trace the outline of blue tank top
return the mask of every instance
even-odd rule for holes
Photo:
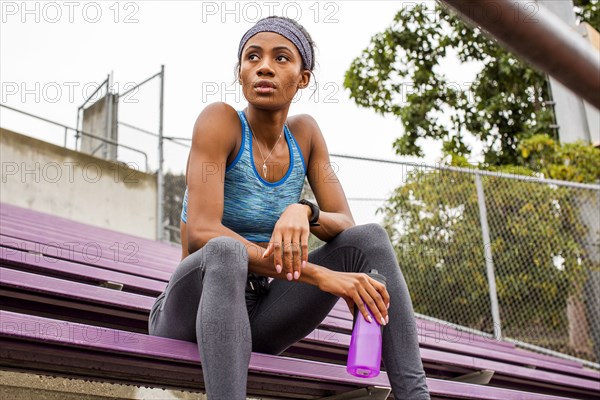
[[[240,235],[249,241],[258,242],[269,242],[275,225],[283,211],[291,204],[297,203],[300,198],[306,175],[306,166],[300,147],[286,125],[284,125],[284,137],[288,146],[290,157],[290,164],[285,175],[278,182],[267,182],[256,170],[253,157],[252,146],[252,134],[243,111],[239,110],[237,112],[242,124],[242,143],[239,151],[232,163],[226,167],[224,183],[224,206],[222,224]],[[187,224],[187,203],[188,191],[186,186],[183,202],[181,217],[183,222]]]

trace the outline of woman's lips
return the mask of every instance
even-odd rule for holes
[[[255,86],[255,91],[262,94],[266,94],[273,93],[275,90],[275,88],[268,86],[257,86],[256,88]]]

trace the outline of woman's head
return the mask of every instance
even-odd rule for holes
[[[245,97],[250,101],[254,100],[262,102],[278,103],[291,101],[298,89],[302,89],[308,86],[315,63],[314,50],[315,46],[314,42],[304,27],[294,20],[284,17],[270,16],[259,21],[245,33],[240,42],[238,52],[238,63],[236,67],[236,73],[238,80],[242,86]]]

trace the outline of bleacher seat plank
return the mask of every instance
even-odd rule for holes
[[[163,291],[180,258],[180,247],[0,203],[0,304],[10,311],[0,311],[0,337],[2,364],[5,368],[38,368],[49,373],[73,375],[78,369],[91,378],[184,389],[198,389],[202,384],[197,344],[147,335],[147,318],[155,297]],[[445,379],[427,378],[433,399],[522,399],[597,398],[600,393],[600,372],[582,367],[580,362],[525,350],[512,343],[460,330],[451,323],[445,324],[416,318],[421,357],[428,373]],[[314,399],[366,387],[365,380],[347,374],[345,366],[352,325],[352,316],[341,298],[318,328],[277,357],[253,352],[249,372],[248,393],[266,396]],[[137,247],[136,263],[124,262],[123,253],[115,260],[111,246],[134,242]],[[456,382],[450,379],[482,371],[494,371],[489,384]],[[89,256],[68,246],[73,243],[92,243],[102,250],[102,257],[90,260]],[[88,332],[86,343],[63,340],[70,329],[73,334]],[[380,383],[368,379],[369,384],[390,387],[383,365]],[[137,352],[130,352],[122,339],[138,342]],[[176,352],[170,357],[153,352],[162,347]],[[53,341],[51,329],[59,329],[61,335]],[[108,340],[97,340],[89,334],[99,333]],[[117,290],[99,285],[113,281]],[[50,354],[61,354],[60,360],[53,360]],[[45,327],[47,332],[35,332],[38,327]],[[93,360],[88,366],[82,357]],[[66,250],[57,256],[56,249]],[[92,364],[103,366],[95,370]]]
[[[437,350],[420,347],[422,362],[440,364],[450,368],[465,369],[470,368],[470,372],[485,369],[496,371],[495,380],[498,381],[506,377],[513,381],[523,380],[528,381],[535,381],[536,384],[553,387],[566,386],[576,388],[584,388],[595,385],[600,386],[600,381],[587,380],[579,378],[537,369],[533,370],[529,368],[491,360],[495,356],[508,362],[515,363],[520,361],[488,351],[485,359],[473,355],[456,354],[456,344],[446,343],[443,350]],[[9,287],[22,288],[26,284],[30,290],[56,295],[66,295],[78,301],[94,302],[127,308],[136,307],[138,311],[148,311],[154,300],[150,297],[146,297],[99,287],[93,287],[72,282],[67,282],[54,278],[43,277],[3,268],[0,275],[0,285]],[[319,341],[313,339],[313,343],[333,345],[347,349],[350,343],[350,334],[337,332],[332,335],[322,336],[314,331],[308,338],[308,343],[313,338],[319,337]],[[468,346],[464,346],[464,351],[469,351]],[[548,365],[541,365],[537,366],[553,367]]]
[[[176,383],[164,383],[170,387],[174,387],[197,390],[201,382],[201,360],[195,343],[89,326],[8,312],[0,310],[0,337],[2,361],[5,367],[14,367],[26,362],[36,361],[47,371],[58,363],[60,372],[67,375],[75,373],[81,377],[97,378],[98,369],[106,373],[111,382],[135,384],[157,384],[151,378],[164,382],[171,376],[175,375]],[[338,385],[336,390],[346,390],[367,385],[390,386],[384,371],[377,377],[362,381],[362,385],[345,371],[345,366],[322,363],[306,360],[262,354],[252,352],[249,369],[249,382],[253,381],[257,375],[268,375],[273,381],[267,385],[249,385],[249,394],[268,394],[264,389],[282,378],[280,389],[271,395],[282,398],[284,388],[292,394],[301,389],[313,389],[312,397],[331,395],[323,390],[333,390],[332,382]],[[449,399],[564,400],[569,398],[429,378],[428,383],[432,396],[442,396]],[[68,349],[72,353],[56,359],[56,352],[62,353]],[[37,349],[36,356],[31,357],[32,352],[27,350],[28,344]],[[288,377],[301,377],[292,384],[285,382]],[[187,366],[191,381],[184,379]],[[160,361],[176,361],[176,364],[169,363],[161,364]],[[154,363],[143,363],[151,358]],[[36,342],[45,345],[35,347]],[[77,353],[77,349],[87,350]],[[325,376],[329,383],[323,382]],[[115,357],[115,353],[124,357]],[[300,398],[295,396],[285,398]]]

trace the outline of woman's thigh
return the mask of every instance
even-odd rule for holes
[[[253,351],[271,354],[279,354],[292,344],[307,336],[321,323],[340,298],[327,292],[322,291],[316,286],[303,282],[275,279],[270,284],[268,292],[261,297],[250,320],[251,324],[253,344]],[[329,242],[310,252],[308,258],[310,262],[335,271],[346,272],[360,272],[360,268],[366,265],[362,260],[366,255],[358,246],[370,246],[368,238],[373,230],[379,230],[369,225],[358,225],[341,233]]]
[[[196,316],[202,292],[202,286],[205,268],[203,249],[200,249],[182,260],[173,273],[162,295],[157,298],[152,309],[149,322],[149,335],[158,336],[190,341],[196,341]]]

